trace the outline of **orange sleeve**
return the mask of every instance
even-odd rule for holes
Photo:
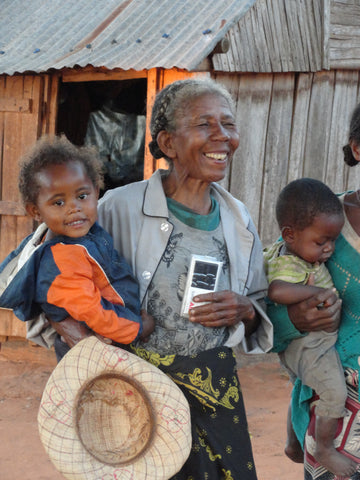
[[[141,319],[139,315],[127,309],[121,296],[111,285],[104,271],[94,258],[90,256],[86,248],[80,245],[71,245],[57,244],[51,247],[53,258],[60,272],[53,281],[48,291],[47,299],[49,303],[66,310],[71,317],[80,321],[84,321],[91,329],[100,334],[117,342],[125,344],[131,343],[138,335],[141,325]]]

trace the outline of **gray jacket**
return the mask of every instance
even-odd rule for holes
[[[140,284],[140,296],[143,307],[146,309],[148,287],[164,252],[173,228],[168,219],[169,215],[161,178],[162,170],[157,170],[150,179],[134,183],[108,191],[98,203],[99,222],[113,237],[114,245],[130,264]],[[262,321],[256,332],[245,341],[244,336],[244,327],[242,323],[231,330],[227,345],[234,346],[241,342],[245,351],[253,353],[261,353],[269,351],[272,346],[272,325],[261,305],[267,289],[267,282],[263,267],[262,246],[255,227],[245,206],[219,185],[212,184],[212,194],[219,203],[221,220],[230,262],[230,274],[231,290],[242,295],[248,295],[257,310],[261,313]]]

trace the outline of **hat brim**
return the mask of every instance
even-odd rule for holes
[[[55,467],[69,480],[106,480],[115,478],[119,480],[142,479],[165,480],[176,474],[188,458],[191,447],[191,424],[189,406],[185,396],[173,381],[156,367],[125,350],[105,344],[93,336],[80,342],[70,350],[56,367],[49,378],[44,390],[38,414],[38,422],[40,437],[44,447]],[[97,458],[85,447],[79,435],[76,423],[76,409],[78,394],[91,380],[109,373],[125,376],[141,386],[152,409],[154,424],[154,432],[148,445],[133,461],[116,464],[110,464]]]

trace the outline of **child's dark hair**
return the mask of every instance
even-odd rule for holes
[[[347,165],[352,166],[356,166],[359,162],[355,158],[352,151],[350,144],[353,141],[356,145],[360,146],[360,104],[358,104],[353,111],[350,123],[348,141],[349,143],[344,146],[343,149],[344,157],[344,161]]]
[[[337,195],[327,186],[322,182],[318,180],[310,178],[302,178],[291,182],[281,191],[278,197],[276,205],[276,216],[280,230],[285,226],[289,226],[298,230],[302,230],[311,225],[315,217],[321,214],[339,215],[343,215],[343,207]]]
[[[39,139],[28,153],[24,157],[22,161],[19,176],[19,188],[22,198],[23,204],[36,204],[39,192],[40,186],[37,181],[37,174],[48,167],[53,165],[68,164],[74,162],[78,162],[82,164],[87,175],[95,187],[99,189],[103,187],[103,167],[100,159],[95,149],[88,147],[79,147],[72,144],[64,135],[58,136],[44,136]]]

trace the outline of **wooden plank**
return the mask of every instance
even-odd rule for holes
[[[0,309],[0,336],[13,337],[19,337],[26,338],[26,323],[19,320],[14,314],[11,310],[5,309]]]
[[[275,71],[284,72],[293,70],[294,66],[290,58],[290,52],[289,33],[287,29],[287,19],[285,15],[284,16],[285,11],[283,3],[283,0],[271,0],[272,8],[271,14],[273,23],[273,37],[275,37],[277,41],[276,44],[276,48],[277,56],[279,60],[280,68]],[[292,5],[293,5],[293,2],[288,2]]]
[[[103,69],[99,68],[91,68],[87,69],[85,68],[80,70],[74,69],[66,69],[62,71],[62,82],[85,82],[96,81],[119,80],[134,79],[143,78],[147,78],[147,71],[145,70],[140,71],[132,70],[131,69],[126,71],[118,69],[110,70]]]
[[[219,74],[214,77],[215,80],[225,86],[225,87],[230,93],[234,101],[236,106],[238,92],[239,88],[239,79],[238,75],[227,75]],[[230,190],[231,171],[232,165],[228,166],[225,176],[222,180],[218,182],[221,186],[228,190]]]
[[[254,71],[255,69],[262,72],[262,66],[261,57],[257,54],[258,50],[260,39],[257,35],[254,35],[255,30],[257,32],[257,26],[255,22],[254,14],[257,10],[250,10],[250,14],[246,14],[243,18],[241,28],[237,25],[235,41],[236,49],[235,55],[238,56],[240,51],[242,55],[242,64],[244,67],[240,70],[247,71]]]
[[[42,112],[41,119],[41,135],[49,133],[53,134],[57,133],[56,132],[57,111],[58,107],[59,85],[59,75],[44,75],[42,76],[44,83],[44,95]]]
[[[19,195],[17,189],[17,167],[18,156],[20,149],[20,139],[18,136],[21,129],[21,119],[25,114],[13,113],[4,113],[4,150],[2,176],[2,200],[19,203]],[[17,224],[15,216],[3,215],[0,219],[1,232],[0,241],[0,248],[1,260],[17,246]],[[10,336],[15,333],[21,323],[10,310],[2,310],[0,313],[0,335]],[[23,93],[23,79],[20,77],[8,77],[5,84],[4,98],[18,97],[21,98]],[[22,324],[23,334],[26,325]],[[9,179],[14,179],[10,183]]]
[[[33,106],[32,114],[28,121],[23,121],[20,138],[21,144],[21,151],[18,160],[17,170],[19,171],[19,161],[28,150],[35,142],[41,134],[42,122],[45,122],[44,108],[44,77],[37,75],[26,75],[24,78],[24,96],[28,96],[32,98]],[[21,216],[17,218],[17,243],[18,243],[33,230],[34,225],[33,218]]]
[[[360,67],[360,36],[359,32],[360,20],[360,6],[359,2],[350,1],[342,2],[344,1],[331,0],[331,16],[329,46],[329,60],[331,69],[356,69]]]
[[[280,42],[279,36],[282,37],[281,33],[276,32],[276,28],[275,24],[276,20],[274,17],[274,7],[276,7],[273,0],[271,0],[268,2],[263,0],[259,3],[264,7],[262,12],[264,20],[265,35],[267,40],[268,48],[271,60],[272,72],[281,72],[281,58],[279,40]]]
[[[297,2],[289,2],[285,1],[282,8],[283,8],[286,15],[286,22],[288,26],[287,30],[287,34],[291,43],[289,46],[290,51],[289,54],[289,70],[292,71],[294,70],[303,71],[308,69],[308,65],[305,61],[304,56],[304,51],[302,43],[299,40],[302,36],[301,30],[302,26],[299,17],[299,8],[294,8],[297,4]]]
[[[19,167],[19,161],[24,153],[35,141],[41,130],[41,120],[43,92],[43,84],[41,76],[23,76],[7,77],[1,92],[2,98],[30,98],[32,102],[31,112],[24,113],[12,112],[4,112],[4,124],[3,133],[4,143],[2,173],[2,207],[12,208],[11,216],[7,214],[0,217],[0,226],[1,230],[0,241],[0,250],[1,260],[12,250],[16,247],[23,238],[33,230],[33,220],[23,215],[14,215],[21,204],[17,183]],[[11,311],[4,310],[0,311],[0,335],[13,336],[25,336],[26,332],[25,324],[19,321]]]
[[[210,76],[210,72],[191,72],[184,70],[173,68],[174,69],[167,70],[163,70],[163,82],[160,86],[159,84],[159,89],[163,88],[167,85],[174,82],[174,81],[179,80],[191,78],[198,77],[204,78]]]
[[[303,175],[312,177],[325,182],[326,164],[326,160],[329,150],[329,142],[331,119],[334,84],[335,80],[335,72],[330,72],[322,71],[314,74],[311,94],[304,155],[304,160]]]
[[[25,208],[24,208],[22,204],[18,202],[14,202],[5,200],[1,200],[0,203],[0,215],[8,215],[21,216],[25,216],[26,214]]]
[[[231,37],[232,41],[231,46],[232,58],[230,62],[231,66],[231,71],[240,71],[244,72],[253,71],[253,66],[254,61],[251,57],[252,52],[251,48],[251,44],[253,40],[252,30],[249,31],[248,25],[251,21],[251,17],[245,15],[242,20],[235,28],[233,32],[231,30]]]
[[[323,7],[321,12],[322,32],[322,37],[321,41],[322,45],[322,69],[330,69],[330,33],[331,11],[331,0],[322,0]]]
[[[357,100],[358,83],[359,75],[356,71],[343,71],[336,72],[335,82],[333,96],[331,121],[329,135],[329,144],[328,153],[326,157],[325,183],[329,185],[335,192],[343,192],[348,186],[348,179],[349,167],[344,164],[342,146],[348,143],[348,130],[351,114],[356,104]],[[351,176],[356,183],[354,188],[359,188],[360,180],[358,173],[360,174],[359,169],[351,168]]]
[[[31,112],[31,99],[25,98],[15,98],[17,97],[1,98],[0,96],[0,111],[3,112],[20,112],[27,113]]]
[[[263,17],[260,9],[256,1],[255,7],[252,11],[252,15],[250,16],[252,21],[252,36],[254,40],[256,47],[256,56],[258,60],[258,72],[272,72],[271,64],[265,31],[263,24]],[[251,54],[249,53],[249,59]]]
[[[306,49],[308,62],[308,66],[306,70],[312,71],[314,72],[322,69],[322,61],[323,57],[322,44],[322,26],[321,19],[319,15],[319,10],[323,9],[322,0],[309,0],[303,3],[301,2],[295,2],[299,8],[299,15],[301,11],[302,21],[301,30],[304,47],[306,43]]]
[[[47,120],[48,120],[47,126],[45,132],[51,134],[56,134],[56,126],[58,109],[59,95],[59,86],[60,80],[59,76],[53,76],[48,76],[51,80],[50,87],[48,91],[47,103],[48,107],[48,116]]]
[[[232,194],[246,204],[256,225],[258,226],[261,206],[261,195],[263,168],[270,102],[273,80],[273,74],[248,74],[239,76],[239,85],[236,93],[237,103],[236,118],[240,134],[240,142],[239,147],[235,154],[231,167],[230,182],[230,190]]]
[[[151,111],[152,107],[154,103],[157,90],[157,84],[158,80],[157,69],[152,69],[148,71],[147,84],[146,113],[147,111],[146,120],[145,142],[144,163],[144,179],[149,179],[155,169],[155,162],[151,154],[148,146],[151,139],[150,127]]]
[[[291,133],[289,162],[288,166],[287,183],[303,176],[303,166],[307,126],[307,120],[309,115],[309,111],[313,73],[304,73],[299,74],[295,88],[295,99]]]
[[[286,184],[287,171],[290,146],[291,120],[293,108],[294,90],[294,74],[280,74],[274,76],[273,88],[272,92],[266,136],[263,185],[261,199],[261,208],[259,226],[259,230],[265,245],[272,242],[277,237],[278,233],[275,216],[275,204],[278,193]]]
[[[18,170],[18,163],[22,152],[21,139],[22,122],[25,117],[29,118],[29,114],[21,114],[13,112],[6,112],[4,115],[4,147],[2,173],[2,200],[13,202],[20,204],[20,197],[17,184]],[[5,215],[1,217],[0,256],[1,260],[14,249],[17,243],[17,226],[16,217]],[[23,76],[15,76],[6,78],[4,98],[23,97]]]

